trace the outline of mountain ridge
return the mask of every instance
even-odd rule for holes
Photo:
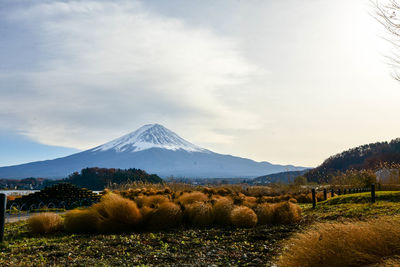
[[[90,167],[127,169],[136,168],[145,170],[149,173],[154,173],[162,177],[211,178],[231,178],[240,177],[249,178],[289,170],[301,170],[306,168],[289,165],[280,165],[267,162],[257,162],[249,159],[216,153],[193,144],[185,140],[163,126],[158,124],[146,125],[131,133],[94,148],[67,156],[55,159],[28,163],[0,168],[0,178],[12,178],[17,179],[29,177],[55,178],[64,178],[76,171]]]

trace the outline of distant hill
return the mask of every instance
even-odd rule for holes
[[[291,171],[276,173],[262,176],[252,179],[251,182],[252,184],[256,184],[277,183],[284,183],[293,182],[294,178],[304,175],[308,170],[307,168],[306,170],[296,171]]]
[[[329,182],[331,176],[338,171],[343,172],[352,169],[358,170],[365,169],[377,169],[382,163],[400,164],[400,137],[389,142],[380,142],[368,144],[347,150],[343,152],[330,157],[323,162],[320,166],[308,171],[305,175],[309,181],[318,182]]]
[[[65,157],[52,160],[41,161],[6,167],[0,167],[0,178],[6,178],[19,179],[29,177],[39,177],[55,179],[63,178],[72,173],[88,167],[127,169],[133,168],[146,170],[150,173],[154,173],[164,178],[169,177],[204,178],[251,178],[266,174],[280,172],[286,170],[301,170],[305,168],[289,165],[277,165],[266,162],[257,162],[249,159],[216,153],[193,144],[183,139],[173,132],[159,124],[150,124],[142,127],[133,132],[94,148]]]
[[[164,182],[161,178],[154,174],[149,174],[143,170],[137,169],[128,169],[124,170],[120,169],[114,169],[100,168],[94,167],[96,168],[87,168],[83,169],[80,173],[76,172],[72,174],[67,178],[62,180],[52,181],[47,180],[47,185],[59,183],[69,183],[75,185],[79,187],[86,188],[93,190],[102,190],[106,187],[111,184],[122,184],[128,182],[160,183]]]

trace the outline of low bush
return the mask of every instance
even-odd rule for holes
[[[148,225],[150,229],[167,229],[179,226],[182,222],[183,214],[180,206],[174,203],[170,202],[164,202],[153,212],[150,218]]]
[[[86,233],[98,231],[99,215],[94,209],[90,208],[89,209],[81,210],[77,209],[69,211],[66,213],[64,221],[64,228],[68,231],[74,233]]]
[[[296,204],[289,202],[283,202],[281,203],[275,204],[274,209],[274,223],[279,224],[290,224],[298,222],[301,218],[301,208]]]
[[[139,209],[134,201],[125,198],[116,194],[110,193],[104,196],[103,196],[100,202],[92,206],[93,209],[96,210],[99,215],[99,230],[102,232],[119,232],[128,230],[133,229],[139,224],[142,217]]]
[[[185,205],[190,204],[197,202],[206,202],[208,199],[207,195],[201,192],[192,192],[188,193],[184,193],[176,200]]]
[[[148,225],[148,223],[153,215],[155,211],[155,209],[147,206],[142,206],[144,207],[140,208],[140,212],[142,216],[142,218],[141,223],[144,227]]]
[[[38,233],[40,234],[54,232],[63,229],[63,219],[58,214],[52,213],[43,213],[32,216],[28,220],[28,227],[30,232],[33,233]]]
[[[264,203],[259,205],[258,205],[255,210],[257,215],[258,220],[258,224],[262,225],[269,224],[273,224],[275,221],[275,217],[276,204],[268,203]]]
[[[214,204],[213,207],[213,211],[214,215],[215,223],[219,225],[227,226],[231,224],[231,220],[230,216],[232,211],[234,207],[233,202],[232,200],[226,197],[221,197],[217,199],[216,199]]]
[[[136,200],[136,202],[138,206],[139,207],[148,206],[146,207],[156,208],[161,204],[169,201],[168,197],[161,195],[154,195],[150,196],[146,196],[138,197]]]
[[[282,267],[301,266],[362,266],[378,264],[374,266],[389,266],[390,261],[394,262],[398,264],[398,261],[387,259],[400,254],[400,248],[399,244],[400,236],[400,221],[399,217],[385,217],[365,222],[342,223],[321,223],[306,231],[298,234],[287,241],[287,249],[280,258],[278,265]]]
[[[253,210],[245,206],[238,206],[233,209],[231,213],[231,220],[233,225],[237,227],[241,227],[248,228],[254,227],[257,223],[257,216]]]
[[[246,206],[250,208],[255,208],[257,205],[257,199],[256,197],[246,196],[243,201],[242,204],[244,206]]]
[[[195,226],[196,227],[206,227],[212,225],[214,221],[214,217],[213,208],[211,204],[202,202],[194,202],[194,203],[183,206],[185,207],[184,212],[184,217],[186,221],[187,222],[191,225]]]

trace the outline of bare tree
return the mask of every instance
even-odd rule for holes
[[[384,38],[388,41],[394,46],[394,50],[390,56],[387,56],[389,60],[389,64],[393,67],[393,76],[396,80],[400,81],[400,0],[376,0],[372,3],[375,7],[375,18],[384,26],[388,33],[388,37]]]

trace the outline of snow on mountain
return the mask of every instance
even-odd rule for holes
[[[211,151],[197,146],[183,139],[173,132],[158,124],[148,124],[133,132],[97,147],[61,158],[50,160],[33,162],[14,166],[0,167],[0,178],[9,178],[19,179],[29,177],[58,178],[64,178],[74,172],[87,167],[116,168],[124,169],[133,168],[143,169],[149,173],[155,173],[162,177],[213,178],[232,178],[236,177],[247,178],[286,171],[298,171],[306,168],[297,166],[272,164],[268,162],[257,162],[249,159],[215,153]]]
[[[161,125],[157,124],[147,124],[135,131],[93,149],[91,151],[104,151],[113,150],[117,152],[136,152],[153,148],[161,148],[175,151],[176,150],[184,150],[190,152],[210,152],[183,139],[173,132]]]

